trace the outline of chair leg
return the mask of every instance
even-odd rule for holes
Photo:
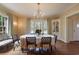
[[[42,54],[43,52],[43,45],[41,43],[41,46],[40,44],[41,48],[39,53]]]
[[[13,47],[13,51],[15,51],[15,47]]]
[[[52,45],[51,47],[51,53],[52,51]]]
[[[24,50],[25,49],[21,48],[21,51],[24,52]]]
[[[55,49],[56,51],[56,46],[54,47]]]

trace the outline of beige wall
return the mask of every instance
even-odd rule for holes
[[[51,34],[52,34],[52,20],[51,19],[47,19],[48,27],[48,33]]]
[[[12,34],[16,34],[21,35],[26,33],[27,31],[27,24],[28,26],[27,22],[27,18],[26,17],[22,17],[14,15],[12,15]]]
[[[27,18],[25,17],[18,17],[18,34],[21,35],[26,33],[27,31],[27,24],[28,26],[27,22]]]
[[[65,18],[69,16],[69,15],[73,15],[75,13],[79,13],[79,4],[66,11],[62,14],[60,18],[61,24],[60,26],[61,30],[60,29],[61,35],[61,40],[67,43],[68,41],[68,35],[67,37],[68,33],[67,29],[68,31],[67,26],[68,21],[66,20],[69,20]]]
[[[13,26],[12,31],[13,29],[13,34],[19,33],[18,32],[18,27],[17,29],[18,25],[18,17],[14,15],[12,15],[13,17],[13,23],[12,24]]]

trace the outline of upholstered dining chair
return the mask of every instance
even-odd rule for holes
[[[13,43],[13,49],[16,50],[14,49],[20,45],[20,40],[19,42],[20,39],[18,35],[17,34],[13,34],[15,35],[12,35]]]
[[[52,47],[51,42],[52,38],[50,37],[42,37],[41,40],[41,47],[43,52],[52,52]]]
[[[55,42],[54,47],[56,51],[56,44],[58,39],[57,35],[54,34],[54,35]]]
[[[26,37],[26,45],[27,43],[26,47],[27,45],[27,50],[33,52],[36,48],[36,37]]]

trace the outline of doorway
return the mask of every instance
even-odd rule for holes
[[[74,14],[76,15],[73,15],[67,18],[68,19],[67,22],[68,27],[67,25],[68,31],[67,30],[68,34],[68,36],[67,34],[68,38],[68,41],[79,41],[79,14]]]

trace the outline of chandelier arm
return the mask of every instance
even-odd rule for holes
[[[38,7],[37,16],[37,18],[40,18],[40,3],[37,3]]]

